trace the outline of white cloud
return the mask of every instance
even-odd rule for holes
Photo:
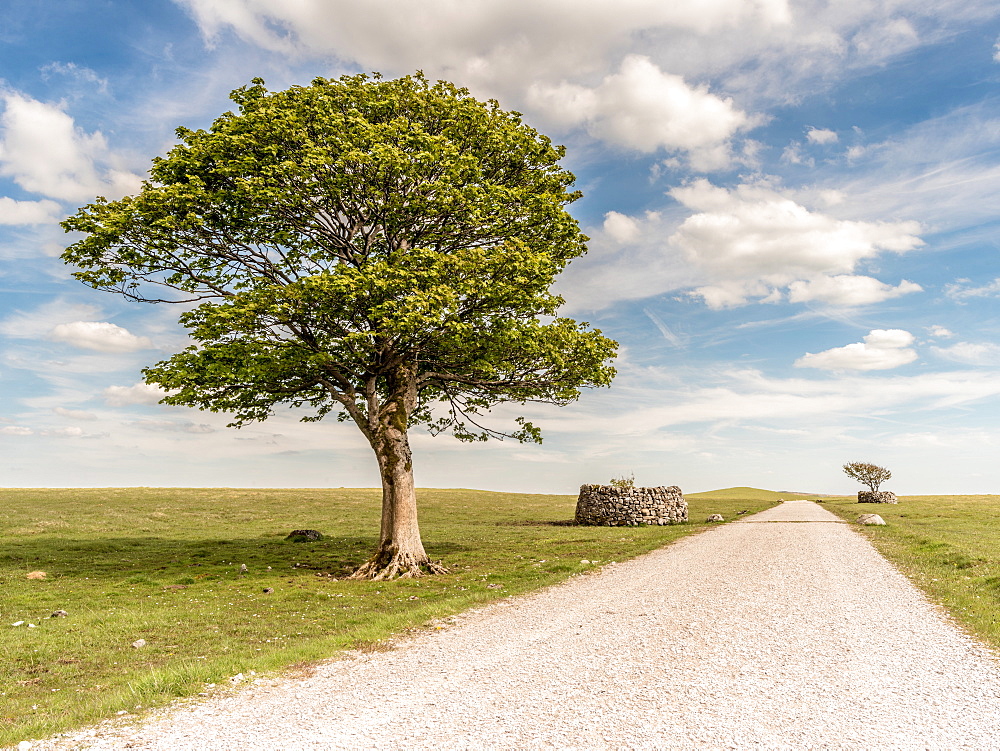
[[[905,18],[897,17],[887,19],[883,22],[869,25],[859,30],[853,37],[851,41],[858,51],[869,63],[876,62],[907,52],[920,44],[920,38],[918,33],[911,23]]]
[[[93,305],[72,303],[59,298],[42,305],[32,311],[15,311],[0,322],[0,334],[10,338],[23,339],[39,339],[47,337],[56,325],[78,318],[92,317],[100,314],[101,309]]]
[[[594,311],[602,309],[621,300],[641,299],[690,286],[700,278],[682,256],[668,246],[665,240],[676,228],[678,219],[676,211],[659,212],[652,211],[633,217],[610,211],[601,227],[586,229],[591,238],[587,255],[574,261],[557,279],[554,289],[568,301],[564,312]]]
[[[0,434],[5,435],[26,436],[34,434],[34,431],[28,427],[8,425],[0,428]]]
[[[738,132],[753,126],[756,121],[734,106],[732,100],[721,98],[709,92],[706,86],[691,86],[680,76],[663,71],[646,56],[630,55],[622,62],[619,72],[608,76],[596,87],[589,88],[564,81],[555,85],[535,84],[529,89],[528,102],[547,115],[549,120],[566,125],[585,124],[591,135],[612,144],[648,153],[659,149],[685,153],[694,169],[707,170],[724,168],[732,162],[730,139]]]
[[[26,225],[51,223],[59,219],[62,212],[58,203],[50,200],[28,201],[16,200],[5,196],[0,198],[0,225]]]
[[[994,45],[994,53],[993,58],[995,62],[1000,62],[1000,37]]]
[[[0,123],[0,175],[11,178],[24,190],[58,200],[77,202],[91,200],[100,194],[113,199],[138,190],[142,184],[139,176],[125,169],[111,152],[103,135],[99,132],[88,134],[77,127],[72,117],[58,106],[41,102],[11,90],[0,94],[5,108]]]
[[[64,76],[72,80],[76,85],[93,86],[101,93],[106,93],[108,88],[108,80],[100,76],[92,69],[72,63],[64,63],[56,61],[43,65],[40,70],[43,79],[48,80],[53,74]]]
[[[955,335],[951,330],[939,325],[931,325],[927,330],[932,337],[941,338],[949,338]]]
[[[1000,398],[1000,382],[995,371],[967,370],[892,376],[851,371],[825,378],[772,378],[755,369],[729,369],[718,371],[699,367],[697,379],[662,378],[658,387],[649,387],[647,372],[642,373],[647,382],[639,388],[613,391],[590,401],[591,411],[582,408],[571,412],[554,408],[539,408],[539,417],[532,415],[547,433],[600,434],[600,445],[608,447],[615,445],[633,452],[635,447],[675,426],[704,425],[716,429],[735,426],[806,427],[811,434],[828,434],[828,429],[837,432],[837,421],[856,426],[858,415],[876,416],[905,414],[907,420],[915,421],[917,412],[963,408],[980,400]],[[687,436],[704,434],[703,430],[687,430]]]
[[[964,364],[982,366],[995,366],[1000,365],[1000,345],[989,343],[958,342],[948,347],[932,347],[931,351],[936,355],[946,360]]]
[[[819,302],[831,305],[848,307],[877,303],[906,294],[922,291],[922,287],[915,283],[904,280],[896,287],[884,283],[872,277],[851,275],[838,275],[834,276],[820,276],[807,281],[795,281],[788,285],[788,298],[790,302]]]
[[[815,166],[815,161],[812,157],[806,156],[803,152],[801,142],[791,142],[783,151],[781,157],[781,161],[788,164],[800,165],[811,167]]]
[[[636,220],[626,215],[613,211],[605,213],[605,220],[603,224],[603,229],[606,234],[615,241],[623,244],[635,242],[641,235],[641,230]]]
[[[861,261],[870,259],[885,251],[904,253],[923,244],[916,234],[921,228],[917,222],[869,222],[842,220],[810,210],[766,184],[742,184],[732,191],[715,186],[703,178],[670,191],[671,196],[694,211],[670,238],[670,243],[682,251],[691,263],[702,270],[711,282],[694,291],[714,309],[744,304],[753,298],[771,302],[780,296],[780,289],[795,282],[851,273]],[[884,298],[916,290],[908,282],[895,289],[887,285],[879,289],[867,282],[817,281],[816,291],[827,290],[832,301],[836,296],[857,297],[863,288],[869,298],[882,294]],[[810,294],[808,287],[799,290],[800,295]],[[854,294],[844,292],[853,284]]]
[[[950,283],[945,286],[945,292],[948,297],[960,301],[970,298],[983,297],[994,297],[1000,295],[1000,277],[985,285],[975,286],[971,286],[967,280],[960,280],[955,283]]]
[[[156,404],[168,393],[158,386],[140,382],[130,386],[111,386],[103,390],[103,396],[107,404],[111,406],[147,405]]]
[[[808,353],[794,362],[794,366],[836,371],[866,371],[892,369],[913,362],[917,357],[916,352],[909,347],[914,343],[914,336],[909,332],[898,329],[875,329],[864,337],[864,341],[816,353]]]
[[[457,3],[452,0],[425,0],[420,3],[374,2],[367,0],[300,0],[294,3],[274,3],[267,0],[178,0],[189,9],[205,37],[212,41],[227,26],[255,45],[289,54],[336,55],[379,70],[441,69],[462,72],[508,67],[520,72],[529,68],[554,67],[568,72],[578,68],[591,69],[606,55],[641,31],[661,28],[705,35],[719,29],[747,30],[790,25],[792,17],[787,0],[715,0],[705,3],[664,3],[657,0],[626,0],[567,4],[559,0],[539,0],[529,3],[512,3],[507,0],[483,0],[473,3]]]
[[[93,413],[81,410],[75,410],[62,407],[55,407],[52,411],[56,414],[70,419],[86,421],[92,421],[97,419],[97,416]]]
[[[812,143],[824,145],[828,144],[837,143],[839,139],[838,135],[835,131],[827,129],[820,129],[813,127],[809,127],[806,134],[807,139]]]
[[[67,427],[52,429],[44,431],[45,436],[46,435],[61,437],[81,437],[85,434],[81,428],[74,426]]]
[[[82,321],[55,325],[50,334],[50,338],[56,341],[67,343],[77,347],[109,353],[122,353],[153,348],[153,343],[149,338],[137,336],[125,329],[109,322]]]

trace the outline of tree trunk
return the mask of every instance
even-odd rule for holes
[[[407,434],[407,418],[416,403],[416,385],[411,371],[403,370],[397,377],[402,381],[393,398],[387,401],[380,412],[378,422],[370,441],[379,463],[383,493],[381,526],[379,547],[375,554],[352,574],[350,578],[380,580],[420,576],[426,573],[446,573],[447,569],[440,563],[431,561],[424,549],[420,535],[412,467],[412,457]]]

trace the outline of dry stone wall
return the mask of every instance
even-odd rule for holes
[[[858,491],[858,503],[883,503],[896,504],[898,501],[894,493],[886,491],[875,492],[871,491]]]
[[[680,488],[676,486],[645,488],[619,488],[607,485],[581,485],[575,516],[576,524],[607,526],[663,525],[686,522],[688,518],[688,509]]]

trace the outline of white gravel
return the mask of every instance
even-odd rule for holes
[[[326,661],[309,677],[260,681],[240,691],[155,715],[141,727],[100,727],[36,745],[34,749],[369,749],[717,748],[1000,749],[1000,668],[992,653],[957,628],[858,534],[814,502],[791,501],[763,513],[683,540],[647,555],[543,591],[466,614],[448,628],[401,640],[395,650]]]

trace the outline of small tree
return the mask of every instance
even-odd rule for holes
[[[179,145],[154,163],[139,195],[112,202],[99,198],[62,224],[87,236],[66,249],[64,260],[81,268],[73,276],[94,287],[145,302],[198,303],[179,316],[196,344],[143,371],[146,381],[169,391],[163,402],[233,414],[235,426],[266,419],[279,404],[308,410],[303,420],[319,420],[332,411],[359,427],[378,459],[383,495],[379,549],[353,576],[379,579],[444,570],[427,557],[419,532],[408,429],[420,423],[468,441],[504,436],[539,442],[539,431],[522,417],[510,434],[482,426],[477,416],[499,402],[566,404],[578,398],[581,388],[610,385],[616,343],[580,322],[556,316],[562,300],[547,290],[566,263],[585,252],[585,237],[565,207],[581,195],[570,190],[575,177],[557,164],[565,152],[493,101],[484,104],[447,82],[430,83],[419,74],[389,81],[364,75],[314,80],[310,86],[269,93],[260,79],[231,93],[240,111],[222,114],[208,131],[178,128]]]
[[[871,491],[877,493],[881,484],[891,479],[891,472],[887,469],[870,463],[858,462],[853,462],[843,465],[843,472],[853,479],[869,487]]]
[[[635,487],[634,476],[633,474],[627,475],[623,474],[618,477],[614,477],[611,479],[609,484],[613,487],[620,489],[631,489]]]

